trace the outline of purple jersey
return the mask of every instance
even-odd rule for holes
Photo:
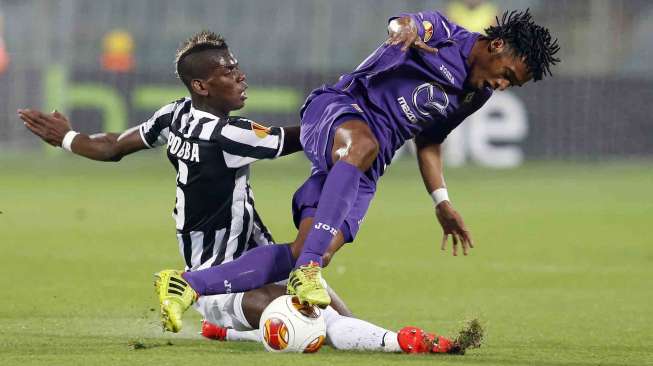
[[[331,86],[325,86],[312,92],[302,110],[302,118],[307,107],[313,99],[325,93],[345,95],[351,99],[362,113],[380,143],[380,152],[369,174],[376,181],[399,148],[408,140],[422,134],[438,144],[467,117],[480,108],[492,94],[492,89],[475,90],[465,89],[464,84],[469,71],[466,61],[473,46],[480,35],[469,31],[451,22],[438,12],[433,11],[414,14],[401,14],[412,17],[417,25],[420,37],[430,46],[438,48],[437,54],[414,49],[402,53],[399,46],[380,46],[353,72],[343,75],[337,83]]]

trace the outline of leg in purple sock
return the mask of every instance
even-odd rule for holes
[[[266,284],[282,280],[287,278],[294,265],[294,260],[289,245],[265,245],[248,251],[236,260],[202,270],[183,273],[183,277],[199,295],[204,296],[231,293],[243,292],[260,287]]]
[[[342,225],[356,198],[362,173],[357,167],[340,159],[329,172],[321,193],[320,198],[313,221],[313,226],[306,239],[303,251],[296,263],[296,267],[308,264],[312,261],[318,263],[322,266],[322,256],[339,229]]]

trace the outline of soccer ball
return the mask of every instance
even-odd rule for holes
[[[271,352],[294,352],[313,353],[318,351],[324,342],[326,335],[326,324],[321,310],[314,306],[302,305],[296,296],[284,295],[271,302],[266,308],[261,316],[259,327],[264,347]]]

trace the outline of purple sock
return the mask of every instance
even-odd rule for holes
[[[322,265],[322,256],[327,249],[331,241],[343,223],[352,206],[357,194],[360,180],[362,173],[357,167],[340,159],[331,169],[323,186],[319,201],[313,222],[313,226],[306,239],[302,253],[295,264],[296,268],[312,261]]]
[[[282,244],[280,245],[264,245],[248,251],[240,257],[233,261],[205,269],[191,272],[185,272],[182,276],[198,294],[202,296],[243,292],[261,287],[266,284],[282,280],[287,278],[294,265],[294,259],[289,245]]]

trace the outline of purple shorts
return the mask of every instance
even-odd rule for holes
[[[300,140],[306,155],[312,164],[311,175],[301,187],[294,193],[292,205],[294,222],[297,228],[305,217],[314,217],[320,197],[323,184],[332,165],[331,152],[334,134],[337,127],[346,121],[353,119],[366,120],[360,109],[350,97],[334,93],[323,93],[316,95],[312,95],[302,111],[301,129]],[[363,174],[359,184],[359,189],[355,201],[340,230],[343,234],[346,242],[352,242],[356,235],[368,209],[376,189],[376,182]]]

